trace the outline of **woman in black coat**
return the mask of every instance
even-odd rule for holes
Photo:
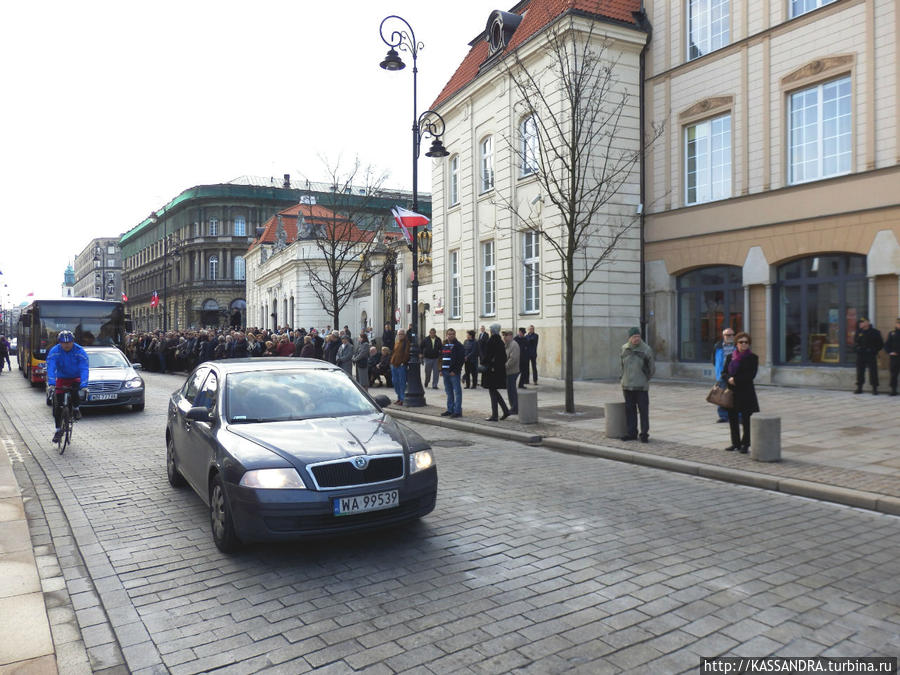
[[[759,361],[757,355],[750,350],[751,339],[748,333],[740,332],[735,336],[736,350],[726,357],[722,375],[733,392],[734,404],[728,411],[731,439],[731,446],[724,449],[728,451],[738,451],[746,454],[751,443],[750,432],[750,419],[752,414],[760,410],[753,381],[757,373]],[[743,435],[740,434],[742,426]]]
[[[510,415],[509,410],[500,393],[500,389],[506,388],[506,349],[503,340],[500,336],[500,324],[491,324],[490,329],[491,335],[486,344],[481,364],[485,367],[482,376],[482,386],[489,389],[492,414],[486,421],[498,421],[498,405],[503,410],[503,415],[499,419],[505,419]]]

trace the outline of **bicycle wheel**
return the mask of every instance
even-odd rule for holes
[[[72,428],[72,415],[70,407],[67,405],[62,408],[61,415],[61,431],[62,433],[58,442],[58,450],[60,455],[62,455],[70,441]]]

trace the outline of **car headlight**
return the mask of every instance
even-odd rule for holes
[[[131,389],[135,388],[139,388],[143,386],[143,381],[140,377],[136,377],[126,381],[124,384],[125,388]]]
[[[429,449],[411,453],[410,458],[410,462],[409,473],[412,474],[432,467],[435,463],[432,451]]]
[[[295,468],[276,468],[274,469],[264,469],[247,471],[242,477],[239,484],[244,487],[264,489],[305,489],[305,486]]]

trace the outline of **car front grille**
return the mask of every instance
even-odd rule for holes
[[[122,384],[120,381],[113,381],[109,382],[88,382],[87,388],[90,393],[98,393],[113,392],[117,391],[121,388]]]
[[[404,459],[402,455],[391,456],[370,458],[367,466],[363,469],[357,469],[350,460],[313,465],[309,467],[311,473],[319,489],[332,489],[378,483],[402,478],[404,474]]]

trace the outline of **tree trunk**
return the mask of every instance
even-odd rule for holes
[[[574,366],[573,362],[574,348],[574,341],[573,330],[574,326],[573,309],[575,295],[574,290],[574,261],[571,254],[565,262],[567,269],[565,280],[565,314],[564,325],[565,335],[564,348],[565,370],[565,411],[570,414],[575,413],[574,390]]]

